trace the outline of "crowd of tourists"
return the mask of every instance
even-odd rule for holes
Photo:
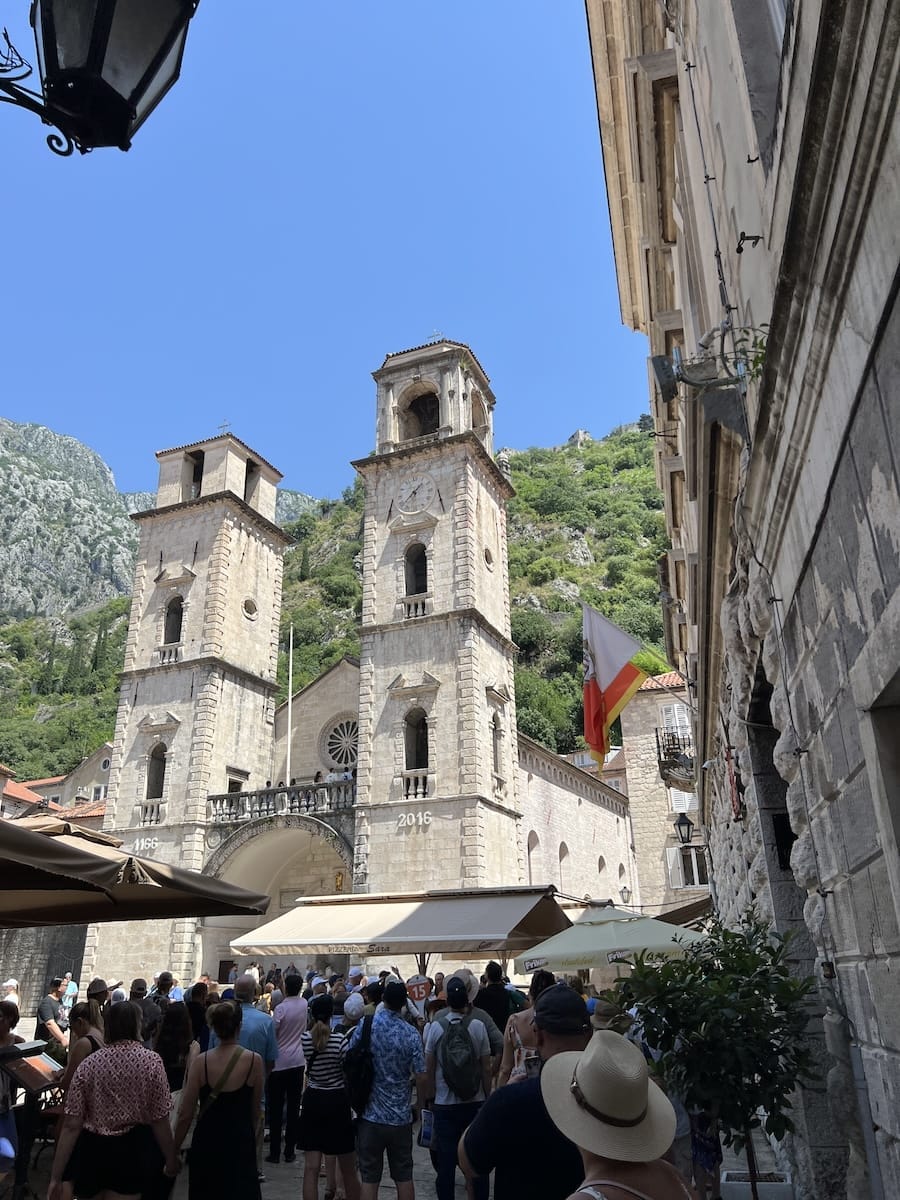
[[[317,1200],[324,1181],[324,1200],[376,1200],[386,1166],[399,1200],[414,1200],[413,1137],[431,1153],[437,1200],[453,1200],[460,1171],[469,1200],[494,1200],[700,1200],[719,1194],[716,1132],[690,1117],[650,1079],[648,1049],[627,1015],[540,970],[533,976],[527,996],[512,986],[494,962],[480,979],[467,969],[404,982],[395,969],[368,979],[359,965],[342,972],[271,968],[265,975],[255,962],[220,986],[206,976],[184,989],[169,971],[124,987],[98,978],[89,982],[83,1002],[70,977],[54,979],[38,1006],[36,1035],[58,1059],[59,1121],[47,1200],[99,1197],[163,1200],[186,1169],[190,1200],[261,1200],[266,1169],[303,1155],[302,1200]],[[0,1071],[0,1152],[16,1156],[16,1185],[23,1189],[39,1111],[35,1095],[16,1107],[11,1080]],[[0,1051],[18,1041],[17,981],[9,980],[0,1007]]]

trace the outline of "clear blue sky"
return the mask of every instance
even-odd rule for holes
[[[584,11],[580,0],[359,0],[343,5],[311,0],[202,0],[189,34],[182,77],[124,154],[112,149],[60,160],[45,148],[45,128],[31,115],[0,104],[4,160],[3,276],[5,300],[0,415],[74,435],[104,456],[122,490],[156,489],[155,450],[212,436],[222,422],[284,472],[286,486],[331,497],[353,480],[349,459],[367,454],[374,442],[374,370],[386,354],[428,340],[435,331],[470,344],[491,377],[497,397],[495,444],[516,447],[560,444],[579,426],[598,436],[646,411],[646,342],[620,325]],[[10,0],[3,17],[22,54],[33,60],[26,0]]]

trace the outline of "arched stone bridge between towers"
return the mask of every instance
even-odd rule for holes
[[[354,780],[331,780],[314,783],[208,796],[205,836],[206,856],[203,872],[252,891],[269,895],[272,901],[265,918],[207,917],[199,927],[202,961],[221,974],[232,959],[230,944],[236,937],[292,908],[299,896],[351,892],[354,888],[354,855],[356,816],[356,788]]]
[[[207,848],[210,852],[204,870],[218,877],[227,877],[229,859],[251,840],[261,835],[302,830],[327,842],[347,868],[348,876],[352,872],[355,835],[356,780],[328,780],[304,785],[282,786],[249,792],[235,792],[208,796],[207,801]]]

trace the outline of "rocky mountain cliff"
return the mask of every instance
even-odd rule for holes
[[[57,434],[38,424],[19,424],[0,417],[0,615],[19,617],[35,615],[54,617],[83,610],[130,592],[138,534],[129,514],[154,506],[154,493],[119,493],[111,470],[95,452],[72,437]],[[278,521],[292,521],[316,505],[313,497],[283,489],[279,494]]]
[[[119,494],[103,460],[78,442],[36,426],[0,421],[0,678],[0,761],[11,765],[21,779],[65,773],[112,734],[128,614],[135,539],[129,513],[153,507],[153,494]],[[597,440],[580,430],[562,447],[505,452],[516,494],[509,507],[509,570],[512,636],[519,648],[516,689],[519,729],[559,752],[573,750],[580,742],[582,673],[581,600],[590,603],[644,643],[641,666],[651,672],[664,670],[657,561],[666,543],[661,497],[656,485],[648,417]],[[300,688],[347,654],[359,654],[363,489],[359,479],[336,500],[315,500],[296,492],[280,492],[277,515],[295,541],[286,554],[278,679],[282,697],[286,692],[288,630],[293,627],[295,687]]]

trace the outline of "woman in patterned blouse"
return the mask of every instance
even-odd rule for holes
[[[141,1045],[142,1013],[136,1004],[126,1001],[110,1007],[107,1016],[107,1045],[80,1062],[66,1094],[65,1112],[52,1167],[47,1200],[63,1200],[65,1181],[72,1180],[76,1196],[97,1200],[135,1200],[152,1187],[163,1169],[168,1176],[176,1175],[179,1167],[169,1120],[170,1093],[161,1057]]]

